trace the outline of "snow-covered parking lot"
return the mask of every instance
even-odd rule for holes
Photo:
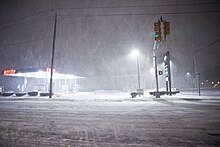
[[[0,146],[26,146],[30,147],[35,146],[100,146],[106,147],[117,146],[123,147],[134,146],[220,146],[220,97],[210,97],[204,96],[200,97],[188,95],[163,96],[159,100],[149,95],[142,97],[131,98],[130,94],[116,91],[96,91],[94,92],[86,92],[69,95],[55,94],[51,99],[47,97],[17,97],[13,96],[9,97],[0,97]]]

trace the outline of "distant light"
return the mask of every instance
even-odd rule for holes
[[[208,80],[205,81],[208,82]]]
[[[205,83],[202,82],[201,84],[203,85]]]
[[[218,83],[219,84],[220,84],[219,80]]]
[[[131,55],[132,57],[136,57],[139,56],[139,51],[137,49],[133,49],[135,50],[132,50]]]
[[[214,82],[211,83],[214,84]]]
[[[189,77],[190,73],[189,72],[186,73]]]
[[[154,73],[155,68],[154,70],[153,66],[151,69],[150,67],[150,73]]]

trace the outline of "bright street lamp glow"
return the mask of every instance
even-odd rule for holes
[[[137,49],[133,49],[135,50],[132,50],[131,55],[132,57],[136,57],[139,56],[139,51]]]
[[[152,73],[153,74],[155,69],[153,68],[154,67],[150,68],[150,73]]]

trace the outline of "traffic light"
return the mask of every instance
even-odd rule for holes
[[[163,32],[165,36],[168,35],[170,35],[170,22],[166,21],[163,21],[163,28],[164,32]]]
[[[156,41],[161,41],[162,37],[161,39],[161,23],[158,19],[158,22],[155,22],[154,25],[154,29],[155,33],[154,36]]]

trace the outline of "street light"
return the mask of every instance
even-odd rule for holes
[[[190,73],[188,72],[185,74],[188,76],[190,76]]]
[[[139,55],[140,55],[138,50],[137,49],[133,49],[135,50],[132,50],[131,54],[134,58],[135,56],[137,60],[137,66],[138,80],[138,87],[140,90],[140,77],[139,64]]]

